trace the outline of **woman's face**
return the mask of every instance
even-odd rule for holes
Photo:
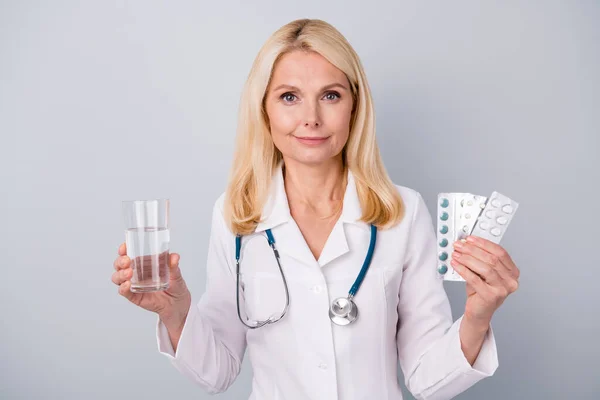
[[[267,90],[265,105],[270,124],[270,129],[273,142],[285,157],[301,163],[314,165],[326,163],[340,154],[348,138],[353,102],[348,80],[345,74],[316,52],[294,51],[283,56],[275,66],[270,84]]]

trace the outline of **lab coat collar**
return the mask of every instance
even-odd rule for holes
[[[255,231],[260,232],[280,226],[274,234],[277,246],[280,252],[310,265],[316,262],[322,267],[331,261],[350,251],[344,227],[345,223],[357,226],[367,232],[371,231],[369,225],[361,221],[362,212],[353,174],[348,169],[348,179],[343,201],[343,207],[341,216],[334,226],[327,240],[318,260],[314,258],[299,228],[291,215],[285,190],[282,167],[284,163],[280,163],[273,174],[270,193],[262,213],[263,221],[258,224]]]

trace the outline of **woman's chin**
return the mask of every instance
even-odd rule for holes
[[[315,166],[326,164],[330,164],[336,160],[336,155],[332,154],[328,152],[327,153],[319,151],[312,151],[308,152],[301,152],[304,154],[299,154],[289,157],[295,162],[306,165]]]

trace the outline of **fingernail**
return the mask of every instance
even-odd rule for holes
[[[468,236],[466,240],[470,242],[474,242],[472,243],[476,242],[476,238],[472,236]]]
[[[454,247],[457,248],[461,248],[463,247],[463,243],[462,241],[458,241],[454,243]]]
[[[453,252],[452,257],[454,258],[452,259],[457,259],[461,257],[461,254],[457,252]]]

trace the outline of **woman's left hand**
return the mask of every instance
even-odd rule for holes
[[[481,237],[469,236],[466,240],[454,243],[454,251],[451,264],[457,273],[465,279],[466,285],[467,297],[464,316],[470,320],[485,325],[490,324],[493,314],[509,295],[518,289],[520,272],[505,249],[501,246]]]

